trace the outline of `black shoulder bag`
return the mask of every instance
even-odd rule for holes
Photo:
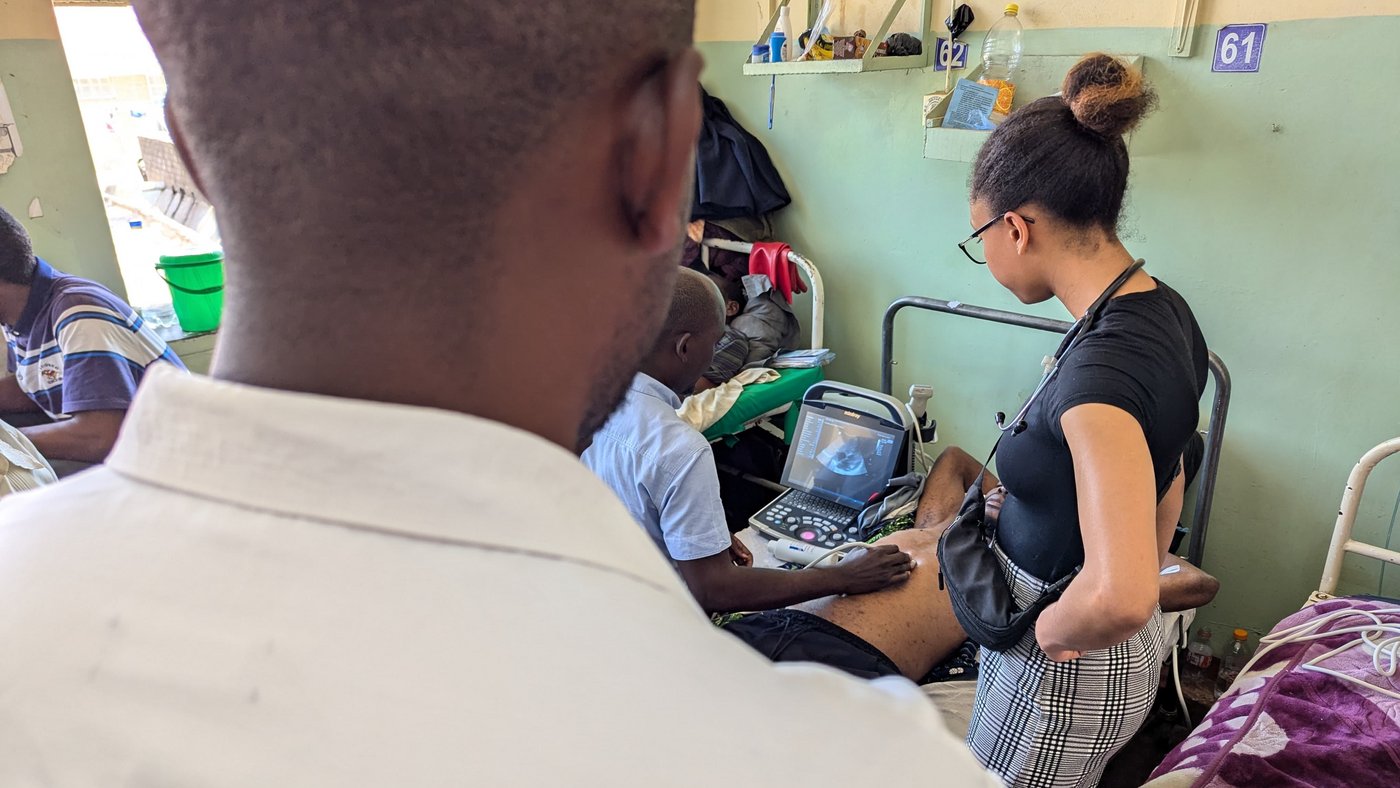
[[[1016,604],[1008,582],[992,547],[996,534],[996,523],[988,521],[982,487],[987,468],[1007,431],[1018,433],[1025,428],[1025,418],[1032,405],[1056,374],[1064,357],[1073,350],[1111,297],[1144,263],[1140,259],[1123,272],[1099,297],[1063,340],[1051,366],[1008,427],[1003,414],[997,414],[997,423],[1002,432],[976,479],[969,489],[956,517],[940,537],[937,550],[940,566],[940,588],[946,588],[957,620],[971,639],[982,647],[995,651],[1005,651],[1019,642],[1045,608],[1058,599],[1077,573],[1078,569],[1057,581],[1024,610]]]

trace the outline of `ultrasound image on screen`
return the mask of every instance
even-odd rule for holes
[[[892,430],[883,431],[824,415],[817,411],[808,411],[803,414],[800,431],[793,444],[786,484],[839,502],[853,508],[861,508],[886,488],[896,463],[898,447],[898,433]]]

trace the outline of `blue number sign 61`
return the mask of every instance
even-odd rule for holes
[[[1212,69],[1215,72],[1258,72],[1267,25],[1263,24],[1225,26],[1218,32]]]

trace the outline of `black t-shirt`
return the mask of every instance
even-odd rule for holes
[[[1169,486],[1177,464],[1199,418],[1199,404],[1208,372],[1208,354],[1204,338],[1188,305],[1175,291],[1158,281],[1155,290],[1123,295],[1109,301],[1078,344],[1062,360],[1061,367],[1026,415],[1027,428],[1018,434],[1007,434],[998,450],[996,467],[1008,494],[999,519],[999,545],[1018,566],[1041,579],[1054,582],[1084,561],[1072,457],[1060,424],[1063,413],[1080,404],[1103,403],[1125,410],[1141,424],[1151,456],[1159,499]]]

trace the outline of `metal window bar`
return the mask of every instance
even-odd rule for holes
[[[1215,382],[1214,396],[1205,438],[1205,447],[1189,540],[1187,560],[1198,567],[1202,566],[1206,536],[1210,519],[1224,429],[1231,395],[1231,383],[1228,369],[1216,354],[1211,352],[1209,356],[1209,367]],[[1067,332],[1071,326],[1070,322],[919,296],[907,296],[894,300],[885,312],[882,331],[882,370],[881,391],[887,394],[892,392],[894,328],[896,315],[905,308],[913,308],[1060,334]]]

